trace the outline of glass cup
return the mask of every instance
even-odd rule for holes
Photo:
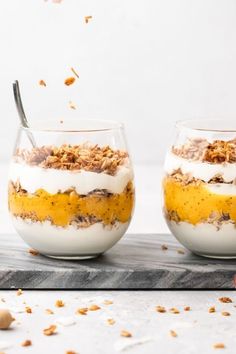
[[[123,125],[116,122],[92,120],[50,122],[39,122],[28,129],[20,127],[10,167],[9,178],[9,209],[15,229],[28,245],[43,254],[50,257],[68,259],[86,259],[95,257],[105,252],[118,242],[127,230],[132,217],[135,196],[133,170],[126,143]]]
[[[190,120],[176,123],[176,132],[174,142],[166,156],[165,165],[165,174],[163,179],[164,213],[166,221],[170,230],[180,243],[193,252],[199,255],[216,258],[236,258],[236,122],[220,120]]]

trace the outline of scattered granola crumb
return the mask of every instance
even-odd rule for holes
[[[176,308],[171,308],[169,311],[173,314],[180,314],[180,311]]]
[[[168,249],[167,245],[163,244],[161,247],[162,250],[164,251],[168,250]]]
[[[225,345],[222,343],[218,343],[214,345],[213,348],[216,349],[225,349]]]
[[[90,311],[96,311],[102,309],[98,306],[96,305],[92,305],[87,309]]]
[[[177,334],[174,330],[170,330],[170,334],[171,336],[176,338],[178,335]]]
[[[31,314],[32,314],[32,309],[28,306],[26,306],[25,311],[26,309],[26,313]]]
[[[36,256],[40,253],[38,251],[33,249],[29,249],[28,251],[31,255]]]
[[[56,332],[57,327],[56,325],[52,325],[47,328],[43,330],[44,335],[49,336],[54,335]]]
[[[0,329],[5,329],[5,330],[9,328],[11,324],[15,319],[12,316],[9,310],[5,309],[0,309]]]
[[[44,80],[40,80],[39,83],[40,86],[42,86],[46,87],[46,82]]]
[[[107,319],[107,323],[110,325],[114,325],[116,323],[115,320],[110,318],[111,319]]]
[[[50,315],[53,315],[55,313],[50,309],[46,309],[45,312]]]
[[[65,306],[65,303],[61,300],[57,300],[55,304],[56,307],[60,308]]]
[[[215,313],[216,311],[215,307],[213,306],[209,308],[208,312],[211,313]]]
[[[178,249],[177,252],[179,254],[185,254],[185,251],[181,249]]]
[[[85,16],[84,18],[85,20],[86,25],[92,18],[92,16]]]
[[[65,79],[64,83],[66,86],[70,86],[70,85],[74,84],[74,83],[76,79],[73,77],[67,77],[69,78]]]
[[[223,303],[232,303],[233,302],[231,298],[227,297],[223,297],[219,298],[219,301]]]
[[[79,78],[79,75],[78,74],[72,66],[71,69],[71,70],[76,77]]]
[[[104,305],[112,305],[113,303],[114,302],[110,300],[106,300],[102,303],[104,303]]]
[[[87,315],[88,309],[89,308],[81,308],[77,310],[77,314],[83,315]]]
[[[1,298],[1,302],[5,303],[7,301],[3,298]]]
[[[70,351],[66,351],[66,354],[77,354],[77,352],[69,350]]]
[[[165,307],[160,306],[156,306],[156,311],[160,313],[166,313],[166,311]]]
[[[18,289],[16,294],[17,296],[21,296],[23,293],[22,289]]]
[[[69,101],[69,108],[74,109],[72,110],[76,110],[76,105],[71,101]]]
[[[226,311],[224,311],[223,310],[222,315],[227,317],[232,315],[228,312]]]
[[[60,120],[60,124],[63,124],[65,122],[62,120]]]
[[[20,345],[23,347],[27,347],[32,345],[32,344],[31,340],[26,340]]]
[[[188,312],[189,310],[190,312],[191,308],[190,306],[186,306],[185,308],[184,306],[184,311]]]
[[[132,337],[132,334],[129,332],[125,330],[122,330],[120,334],[123,338],[124,337],[128,338]]]

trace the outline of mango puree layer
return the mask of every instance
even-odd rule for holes
[[[106,225],[109,225],[117,221],[124,223],[128,222],[131,217],[134,204],[134,191],[132,183],[130,181],[122,194],[111,194],[107,195],[97,194],[90,194],[86,196],[81,196],[74,192],[68,193],[63,193],[51,194],[42,189],[37,190],[34,194],[29,194],[21,191],[17,192],[13,185],[10,182],[9,189],[9,211],[15,216],[19,216],[25,218],[29,218],[35,221],[41,221],[50,220],[54,225],[64,227],[70,224],[74,220],[79,217],[89,217],[91,216],[101,221]]]
[[[165,209],[168,213],[172,212],[176,212],[181,222],[182,221],[186,221],[194,225],[207,220],[212,215],[221,217],[223,213],[228,214],[230,219],[236,223],[236,195],[221,195],[212,193],[207,189],[207,185],[203,182],[196,183],[192,183],[185,185],[179,181],[176,180],[172,177],[165,177],[163,181],[164,197],[164,205]]]

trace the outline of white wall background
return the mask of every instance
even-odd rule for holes
[[[0,140],[0,160],[7,160],[10,155],[18,122],[12,95],[12,80],[20,79],[27,114],[31,119],[67,117],[95,117],[119,120],[126,122],[129,144],[136,162],[154,162],[161,161],[175,120],[196,117],[236,117],[236,0],[63,0],[61,4],[53,4],[51,0],[0,0],[0,113],[1,117]],[[70,66],[75,67],[81,75],[78,83],[68,88],[63,85],[64,78],[70,75]],[[78,109],[74,111],[68,109],[67,104],[70,99],[78,105]],[[46,89],[38,86],[38,79],[44,79],[48,85]],[[86,25],[83,18],[87,15],[93,15],[93,20]]]

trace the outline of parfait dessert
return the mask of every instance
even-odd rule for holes
[[[134,204],[134,195],[133,172],[128,152],[123,149],[117,149],[108,145],[96,144],[89,142],[84,142],[76,145],[67,143],[54,145],[45,145],[28,148],[17,147],[14,154],[10,168],[9,179],[9,210],[16,230],[27,243],[41,253],[52,257],[69,258],[85,258],[97,256],[112,247],[125,233],[131,220]],[[96,127],[96,136],[100,133],[107,135],[109,129],[98,131]],[[73,132],[73,141],[80,132]],[[88,131],[82,130],[83,134],[87,135]],[[70,132],[66,132],[66,137],[70,136]],[[60,132],[61,138],[64,133]],[[46,135],[52,133],[47,131]],[[37,135],[34,140],[37,142]]]
[[[227,258],[236,257],[236,131],[233,122],[215,121],[189,121],[177,123],[177,138],[175,143],[167,154],[165,164],[165,175],[163,180],[164,202],[164,214],[170,230],[183,245],[195,253],[206,256]]]

